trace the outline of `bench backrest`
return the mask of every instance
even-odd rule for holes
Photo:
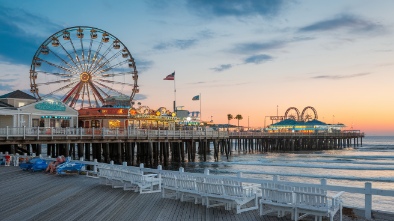
[[[180,191],[184,190],[188,190],[197,191],[197,186],[196,181],[195,179],[179,178],[177,180],[177,185]]]
[[[329,207],[328,202],[328,196],[324,194],[316,193],[296,192],[295,191],[296,197],[296,202],[295,200],[296,205],[300,205],[314,207],[324,208],[328,208]]]
[[[162,181],[162,186],[165,187],[177,188],[178,187],[177,183],[177,179],[175,175],[172,173],[164,173],[161,175]]]

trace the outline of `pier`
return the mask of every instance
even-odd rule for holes
[[[358,131],[347,131],[332,133],[277,133],[255,132],[234,132],[207,130],[153,130],[141,129],[73,128],[50,128],[30,127],[8,128],[0,128],[0,152],[7,151],[11,154],[42,154],[42,147],[44,143],[47,147],[46,155],[54,157],[60,155],[69,156],[75,159],[83,159],[87,161],[96,159],[100,162],[109,163],[112,159],[117,165],[126,162],[130,165],[138,165],[143,162],[147,167],[155,167],[160,164],[166,167],[172,162],[196,162],[196,155],[200,156],[202,161],[206,161],[208,154],[213,154],[215,161],[222,157],[230,157],[233,151],[248,153],[299,151],[338,149],[361,145],[364,134]]]

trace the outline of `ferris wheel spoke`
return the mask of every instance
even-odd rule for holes
[[[72,46],[74,53],[76,57],[76,59],[78,63],[77,66],[79,63],[79,67],[82,72],[83,70],[83,66],[81,62],[77,52],[76,50],[73,42],[71,38],[70,41],[70,42]]]
[[[68,62],[66,61],[55,52],[56,51],[50,50],[48,47],[48,49],[50,52],[51,53],[55,56],[60,60],[72,70],[73,70],[75,71],[69,73],[73,73],[73,74],[78,72],[78,70],[75,70],[76,67],[72,65]]]
[[[85,99],[84,99],[86,92],[87,94],[86,90],[86,86],[84,83],[83,88],[82,96],[81,103],[81,108],[85,107],[84,106]]]
[[[129,62],[127,60],[123,60],[125,61],[120,62],[109,67],[105,69],[100,70],[98,73],[101,73],[99,74],[107,72],[114,68],[119,67],[124,64]]]
[[[86,64],[85,61],[84,50],[82,38],[80,38],[80,42],[82,51],[82,59],[83,65],[82,69],[85,71]]]
[[[62,45],[64,44],[59,43],[61,44],[59,44],[63,50],[67,55],[67,57],[71,60],[74,65],[74,66],[77,70],[77,72],[81,72],[82,70],[81,71],[79,64],[78,66],[77,62],[75,62],[73,58],[66,48]],[[70,41],[71,43],[71,38]]]
[[[99,45],[94,55],[91,63],[87,71],[91,70],[96,64],[96,63],[98,59],[97,58],[99,54],[99,53],[101,50],[103,44],[102,40],[99,44]]]
[[[56,73],[51,72],[39,71],[35,71],[35,73],[41,73],[47,75],[51,75],[63,77],[71,77],[74,75],[70,74],[63,74],[55,72]]]
[[[120,73],[107,74],[103,74],[97,77],[105,78],[110,77],[114,77],[126,75],[133,74],[133,72],[118,72]]]
[[[127,60],[122,61],[117,64],[113,65],[110,67],[106,69],[100,70],[101,69],[106,65],[111,63],[111,62],[122,54],[122,52],[120,51],[116,53],[106,61],[98,66],[94,71],[93,69],[92,73],[98,73],[96,72],[102,73],[107,71],[113,68],[114,67],[115,67],[128,62]]]
[[[75,107],[75,104],[76,106],[78,99],[79,101],[80,94],[84,84],[82,84],[80,83],[74,92],[69,95],[74,95],[73,96],[73,98],[72,96],[68,97],[71,98],[72,97],[72,98],[70,105],[71,107]]]
[[[97,84],[107,89],[109,89],[109,90],[114,92],[120,95],[126,95],[122,93],[104,84],[98,82],[94,82]]]
[[[64,90],[70,87],[72,87],[72,85],[77,83],[78,82],[73,82],[69,84],[62,87],[47,94],[47,96],[50,95],[52,95],[59,92]],[[68,93],[67,91],[66,95]]]
[[[96,93],[92,93],[93,95],[96,106],[97,107],[99,107],[99,101],[98,103],[99,98],[98,100]],[[105,101],[101,102],[104,103],[104,102]]]
[[[81,87],[81,82],[78,82],[77,84],[66,93],[66,95],[63,100],[66,104],[67,101],[68,103],[70,99],[73,94],[75,94],[75,92],[79,89],[77,88]]]
[[[72,70],[69,69],[63,66],[55,64],[51,62],[44,59],[40,59],[40,61],[42,61],[46,63],[51,66],[61,69],[67,72],[73,73]]]
[[[105,102],[104,99],[99,92],[95,86],[92,82],[89,82],[89,85],[94,95],[96,95],[101,102],[103,103]]]
[[[117,84],[129,86],[134,86],[134,84],[127,83],[115,81],[108,80],[102,79],[97,79],[97,81],[99,81],[107,83]]]
[[[45,85],[56,84],[68,82],[69,82],[73,79],[64,79],[66,80],[61,80],[49,82],[38,83],[35,85],[40,86]]]
[[[93,43],[93,38],[91,38],[89,47],[87,59],[87,63],[90,64],[91,60],[90,61],[91,53],[93,51],[91,51]],[[85,68],[87,69],[83,70],[86,72],[88,69],[87,65]]]
[[[95,87],[100,93],[101,94],[102,94],[106,97],[107,97],[111,96],[103,90],[98,86],[99,85],[102,86],[99,84],[97,86],[96,84]],[[93,82],[92,84],[94,85],[96,83],[97,84],[97,82]]]
[[[108,47],[97,62],[95,62],[95,64],[92,69],[88,70],[92,73],[95,72],[92,70],[96,70],[98,69],[97,66],[101,64],[102,61],[108,54],[112,49],[112,47]]]

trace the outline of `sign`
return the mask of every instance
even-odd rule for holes
[[[276,120],[280,121],[284,120],[284,116],[270,116],[270,120]]]

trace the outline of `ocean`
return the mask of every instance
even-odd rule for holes
[[[212,153],[207,159],[208,162],[188,162],[182,164],[186,172],[194,172],[203,173],[204,169],[208,168],[212,174],[235,176],[237,172],[242,172],[244,177],[249,177],[267,179],[272,179],[272,174],[279,174],[281,180],[309,183],[320,183],[320,179],[326,178],[329,185],[334,185],[354,187],[364,187],[366,182],[372,182],[372,188],[394,190],[394,136],[366,136],[363,140],[363,145],[339,150],[318,151],[297,153],[298,152],[286,153],[244,153],[236,151],[232,151],[232,155],[228,160],[223,154],[218,161],[214,162]],[[394,197],[373,196],[373,210],[394,212]],[[364,195],[360,194],[346,193],[343,195],[344,201],[344,205],[351,207],[364,208]]]

